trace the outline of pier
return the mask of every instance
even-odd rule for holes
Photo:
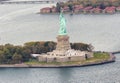
[[[120,54],[120,51],[112,51],[114,52],[110,52],[113,54]]]
[[[49,3],[54,3],[54,1],[1,1],[0,4],[43,4],[46,3],[44,4]]]

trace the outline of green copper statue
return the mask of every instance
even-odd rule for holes
[[[66,28],[66,21],[61,11],[60,15],[59,20],[60,18],[60,24],[59,35],[67,35]]]

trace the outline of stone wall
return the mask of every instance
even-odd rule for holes
[[[70,54],[65,54],[64,56],[62,55],[61,57],[61,54],[62,52],[58,53],[60,52],[56,50],[57,51],[50,52],[46,54],[42,54],[39,56],[38,57],[38,61],[45,62],[62,62],[75,61],[80,61],[85,60],[89,58],[92,58],[93,56],[93,52],[81,51],[80,51],[76,50],[78,51],[72,50],[69,52],[73,52],[74,55]],[[75,51],[75,55],[74,53]],[[63,53],[63,54],[64,54],[65,53]]]
[[[87,58],[92,58],[93,56],[93,52],[87,52],[86,50],[85,54],[86,52],[85,57]],[[86,56],[87,56],[88,57],[86,57]]]
[[[85,56],[63,56],[65,57],[61,56],[57,57],[59,56],[49,56],[49,57],[45,55],[46,56],[40,56],[38,57],[38,61],[43,62],[62,62],[75,61],[79,61],[86,60]]]

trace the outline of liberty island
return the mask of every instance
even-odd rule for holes
[[[71,67],[78,66],[76,67],[80,66],[78,67],[85,66],[96,65],[101,64],[113,62],[115,61],[115,57],[112,53],[106,52],[95,52],[91,50],[87,50],[87,49],[85,45],[83,43],[83,48],[85,47],[86,49],[84,50],[77,49],[77,50],[73,48],[72,47],[69,41],[69,37],[66,29],[66,20],[63,15],[61,11],[59,18],[60,26],[57,37],[57,44],[55,49],[51,50],[52,51],[47,50],[47,53],[44,53],[44,50],[43,52],[34,54],[34,52],[33,53],[31,51],[31,57],[34,57],[34,59],[32,58],[28,58],[28,61],[22,61],[22,59],[21,55],[19,55],[15,52],[12,57],[11,62],[14,62],[11,64],[10,65],[5,62],[5,64],[1,64],[0,67],[25,67],[29,68],[38,67]],[[38,49],[39,45],[40,41],[39,42],[32,44],[33,46],[36,45],[37,45],[37,48],[33,48],[32,47],[33,51],[35,51],[35,49]],[[0,61],[3,63],[4,63],[4,60]],[[6,46],[10,46],[9,44]],[[77,46],[80,48],[82,47]],[[87,46],[88,48],[90,47],[88,46]],[[28,49],[29,48],[25,49],[28,50]],[[23,52],[25,50],[24,48]],[[27,44],[29,45],[29,43]],[[30,44],[31,46],[31,42]],[[35,58],[35,62],[34,60]],[[45,44],[44,45],[45,47]],[[55,47],[55,44],[54,45]],[[4,51],[3,52],[4,54]],[[27,52],[28,54],[28,51]],[[16,64],[17,63],[19,64]]]

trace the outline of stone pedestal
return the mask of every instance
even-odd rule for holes
[[[66,51],[65,52],[70,49],[71,49],[70,43],[69,40],[69,36],[65,35],[58,35],[57,39],[57,43],[56,50],[62,51]]]

